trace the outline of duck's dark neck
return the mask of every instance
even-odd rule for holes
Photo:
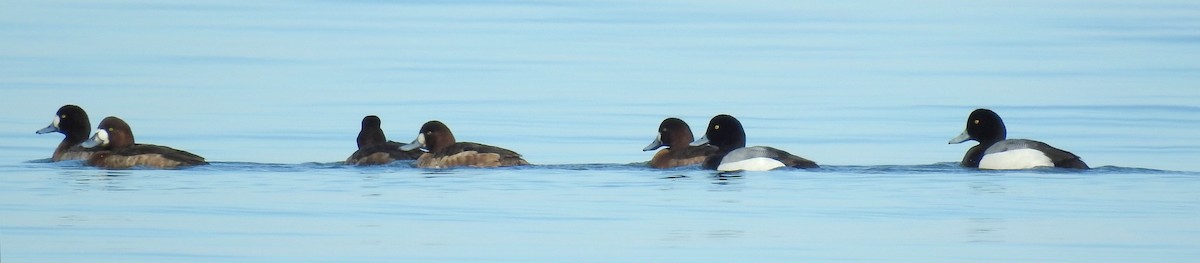
[[[62,142],[63,145],[67,145],[67,147],[71,147],[82,143],[88,139],[88,133],[75,133],[65,134],[66,136]]]
[[[735,139],[723,144],[714,144],[714,146],[718,147],[718,152],[722,155],[726,154],[736,149],[743,148],[746,146],[745,139]]]
[[[358,148],[362,148],[367,147],[386,142],[386,138],[381,129],[375,128],[376,129],[363,128],[357,138],[357,142]]]
[[[715,153],[711,154],[707,156],[702,164],[702,169],[715,170],[719,166],[723,157],[727,155],[733,149],[726,151],[722,149]]]
[[[740,126],[738,129],[725,140],[720,140],[723,141],[719,144],[714,144],[719,148],[719,152],[723,154],[728,153],[736,149],[742,148],[746,147],[746,136],[744,131],[740,130]]]
[[[968,150],[960,164],[965,167],[977,168],[981,160],[987,149],[999,141],[982,141],[977,145]]]

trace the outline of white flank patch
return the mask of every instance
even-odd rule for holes
[[[979,169],[1007,170],[1012,169],[1026,169],[1047,166],[1053,167],[1054,165],[1050,158],[1040,151],[1033,149],[1018,149],[984,155],[980,162]]]
[[[717,168],[718,171],[766,171],[785,166],[782,162],[771,158],[761,157],[758,157],[734,162],[722,162]]]

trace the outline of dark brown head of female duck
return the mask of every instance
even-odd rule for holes
[[[126,122],[115,116],[109,116],[102,120],[98,126],[95,134],[87,141],[83,143],[83,147],[98,147],[104,150],[115,150],[130,147],[136,143],[130,126]]]
[[[423,148],[430,152],[436,153],[456,143],[456,139],[448,127],[442,122],[434,120],[426,123],[422,126],[416,139],[411,143],[403,146],[401,150],[411,150],[418,147]]]
[[[663,120],[658,129],[658,135],[653,142],[643,149],[645,151],[650,151],[666,146],[666,149],[659,150],[649,162],[649,166],[656,168],[669,168],[697,164],[703,162],[707,156],[715,152],[718,148],[710,145],[700,146],[690,146],[694,138],[689,126],[683,120],[676,118],[668,118]]]

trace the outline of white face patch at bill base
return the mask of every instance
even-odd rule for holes
[[[99,146],[105,146],[109,144],[108,134],[106,130],[101,129],[96,131],[96,133],[88,140],[82,143],[81,146],[88,148]]]
[[[732,162],[723,162],[717,167],[717,171],[766,171],[785,166],[783,163],[775,159],[764,157],[757,157],[744,160]]]
[[[661,134],[659,134],[648,146],[644,147],[643,151],[649,151],[654,150],[661,147],[663,144],[661,138]]]
[[[400,149],[404,151],[410,151],[424,146],[425,144],[425,138],[423,133],[419,134],[418,134],[417,138],[413,140],[413,142],[401,146]]]
[[[59,127],[60,123],[60,116],[55,116],[55,117],[50,125],[35,132],[35,133],[40,134],[44,134],[53,132],[57,132],[61,130]]]
[[[979,164],[979,169],[1005,170],[1018,169],[1027,169],[1037,167],[1053,167],[1054,165],[1050,158],[1040,151],[1033,149],[1017,149],[995,153],[987,154],[982,157]]]

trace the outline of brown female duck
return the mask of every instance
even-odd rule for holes
[[[148,144],[136,144],[130,126],[120,118],[109,116],[102,120],[93,136],[82,144],[85,147],[95,147],[100,150],[92,155],[88,160],[88,164],[93,166],[112,169],[124,169],[136,166],[155,168],[164,168],[168,169],[181,167],[207,164],[204,158],[185,151],[163,146]]]
[[[405,151],[422,148],[428,151],[418,158],[414,165],[421,168],[445,168],[462,166],[475,167],[492,167],[526,165],[530,164],[526,160],[522,159],[520,154],[510,150],[494,146],[470,142],[457,142],[453,134],[447,126],[441,122],[436,120],[425,123],[421,128],[417,137],[412,143],[404,145],[400,149]]]

